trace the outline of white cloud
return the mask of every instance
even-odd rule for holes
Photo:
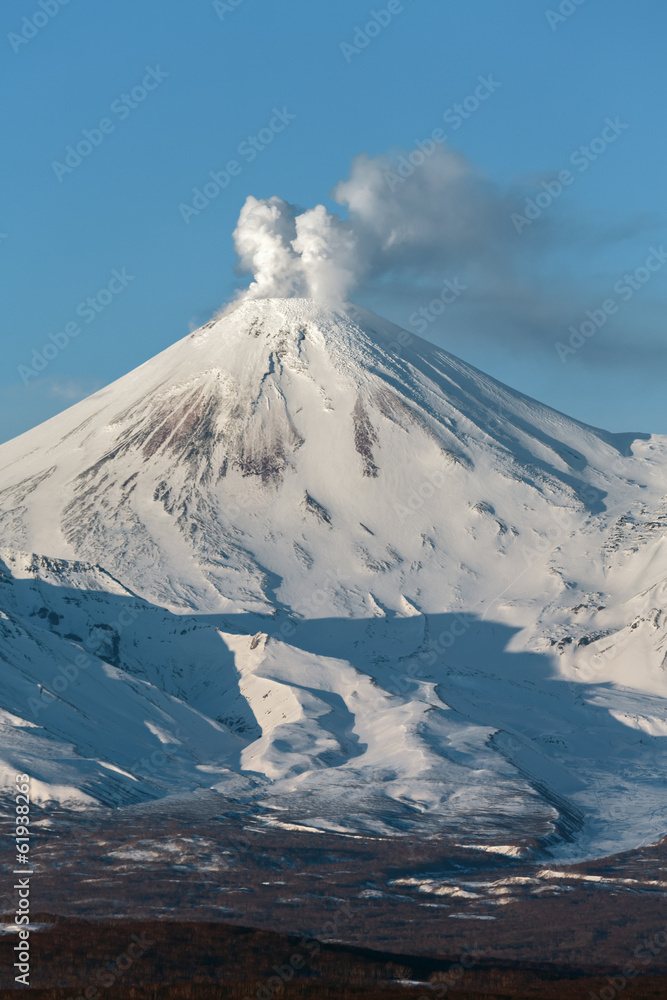
[[[337,183],[331,197],[341,208],[343,218],[320,205],[305,211],[277,197],[261,200],[249,196],[241,212],[234,237],[241,268],[254,276],[242,297],[307,296],[330,304],[344,302],[356,291],[368,305],[415,329],[415,314],[438,298],[446,278],[467,288],[439,323],[447,330],[448,342],[457,348],[470,339],[499,341],[552,354],[554,343],[584,311],[602,298],[606,286],[619,275],[591,269],[591,255],[642,237],[656,240],[656,219],[620,220],[612,227],[580,209],[569,194],[519,234],[511,218],[540,185],[535,175],[502,187],[460,153],[432,142],[430,151],[394,152],[371,157],[364,153],[353,160],[348,178]],[[649,304],[633,303],[588,357],[601,363],[626,362],[625,342],[643,340],[654,349],[660,322],[649,314]]]
[[[386,155],[371,158],[364,154],[354,160],[349,178],[337,184],[332,196],[349,214],[345,220],[320,205],[305,212],[277,197],[261,200],[249,196],[241,212],[234,237],[241,268],[254,276],[246,297],[307,296],[323,300],[344,300],[360,281],[418,270],[424,279],[446,266],[491,265],[498,243],[512,241],[510,196],[504,194],[460,154],[438,147],[409,177],[398,176],[393,159]]]
[[[247,292],[248,296],[258,298],[276,296],[288,297],[297,294],[303,294],[303,276],[298,265],[298,257],[291,244],[296,237],[295,219],[298,210],[278,197],[262,200],[249,196],[242,208],[234,235],[235,247],[242,268],[253,274],[254,279]]]

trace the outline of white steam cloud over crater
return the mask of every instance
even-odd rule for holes
[[[261,200],[249,196],[240,214],[234,237],[236,250],[242,268],[254,274],[254,280],[244,295],[251,298],[303,296],[326,302],[344,301],[355,283],[354,269],[357,257],[357,241],[350,228],[320,205],[303,212],[278,197]]]
[[[454,265],[461,271],[471,266],[495,269],[499,260],[507,263],[508,222],[514,203],[460,154],[440,147],[407,177],[397,174],[394,157],[387,155],[372,158],[362,154],[353,163],[349,178],[337,184],[332,198],[348,212],[344,220],[321,205],[304,211],[276,196],[263,200],[248,196],[233,236],[241,270],[254,276],[242,298],[306,296],[327,303],[346,301],[356,284],[370,280],[413,274],[423,279]]]
[[[591,245],[603,250],[642,233],[653,239],[653,231],[643,216],[609,227],[564,198],[541,213],[537,222],[516,228],[512,217],[524,213],[544,181],[555,178],[556,172],[521,177],[503,188],[463,155],[441,144],[429,154],[420,143],[412,151],[398,150],[375,157],[364,154],[353,160],[348,179],[338,182],[331,195],[342,214],[330,213],[323,204],[305,211],[277,197],[261,200],[249,196],[240,214],[234,237],[241,270],[253,276],[249,287],[235,298],[309,297],[328,305],[344,305],[352,295],[421,334],[439,324],[447,328],[447,346],[456,353],[469,339],[486,342],[502,341],[519,349],[534,349],[553,359],[558,332],[568,330],[574,320],[609,291],[590,270]],[[648,314],[637,298],[624,313],[625,333],[620,331],[616,342],[601,342],[586,357],[609,365],[628,364],[627,343],[632,340],[634,362],[654,356],[661,337],[660,313]],[[442,303],[449,303],[453,281],[458,293],[445,319]]]

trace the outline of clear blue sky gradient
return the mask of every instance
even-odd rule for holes
[[[502,188],[520,184],[539,192],[541,180],[567,167],[571,152],[601,133],[606,118],[618,116],[631,127],[544,213],[544,248],[534,261],[534,273],[557,300],[573,295],[572,323],[583,321],[582,303],[597,309],[619,276],[643,263],[651,246],[666,245],[664,67],[667,10],[663,0],[585,0],[552,26],[547,17],[563,0],[409,0],[364,50],[346,58],[341,48],[386,0],[319,0],[315,3],[234,0],[228,12],[217,12],[211,0],[118,0],[94,3],[70,0],[15,53],[10,37],[41,9],[37,0],[5,0],[1,16],[4,198],[0,217],[0,269],[3,298],[0,441],[12,437],[136,366],[207,320],[246,280],[237,274],[231,235],[246,195],[282,197],[306,208],[321,202],[335,209],[329,194],[358,154],[410,148],[442,123],[443,112],[473,92],[479,76],[490,74],[503,85],[448,140]],[[562,363],[552,344],[569,336],[559,313],[550,342],[497,330],[490,310],[453,306],[429,326],[426,336],[520,390],[588,422],[614,430],[667,431],[664,399],[667,264],[577,353]],[[233,157],[242,141],[268,124],[275,106],[297,117],[201,214],[185,224],[178,207]],[[17,369],[76,317],[77,304],[109,285],[112,270],[135,276],[94,319],[51,361],[41,375],[24,385]],[[404,325],[424,300],[424,290],[405,288],[401,297],[363,288],[357,299]],[[51,165],[105,117],[115,126],[81,164],[59,180]],[[113,112],[112,103],[141,83],[149,66],[169,75],[134,108]],[[549,227],[561,233],[550,246]]]

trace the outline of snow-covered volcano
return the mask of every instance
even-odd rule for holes
[[[0,534],[5,570],[0,594],[6,762],[43,780],[43,796],[122,802],[204,787],[256,798],[292,823],[343,828],[401,829],[415,822],[492,842],[567,837],[605,849],[663,833],[662,742],[666,733],[664,600],[667,473],[665,439],[637,434],[614,435],[588,427],[511,390],[456,358],[362,309],[325,310],[305,299],[270,299],[242,303],[121,379],[34,430],[0,447]],[[59,692],[58,670],[79,655],[89,660]],[[155,754],[167,764],[145,766]]]

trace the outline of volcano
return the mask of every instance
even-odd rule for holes
[[[93,802],[116,807],[186,795],[195,809],[203,792],[250,804],[271,824],[351,832],[442,832],[509,854],[541,846],[565,858],[627,848],[662,833],[666,734],[667,438],[635,433],[613,434],[582,424],[503,385],[443,350],[358,307],[325,308],[303,298],[243,301],[116,382],[0,448],[0,760],[7,789],[17,769],[34,775],[33,795],[74,808]]]

